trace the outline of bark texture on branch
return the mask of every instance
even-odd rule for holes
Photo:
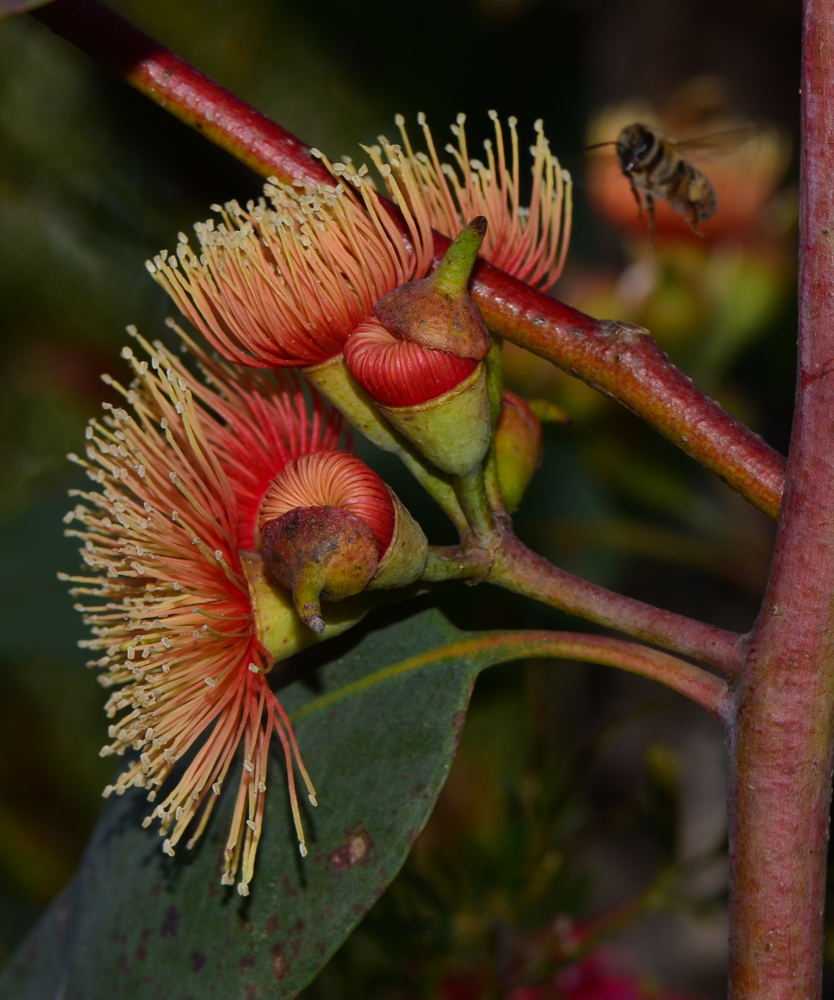
[[[802,97],[803,111],[799,300],[800,332],[797,398],[783,513],[766,598],[735,690],[736,718],[730,728],[731,816],[731,997],[738,1000],[816,1000],[821,990],[823,920],[834,729],[834,384],[834,18],[827,0],[805,0]]]

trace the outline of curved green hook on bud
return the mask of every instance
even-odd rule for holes
[[[468,294],[468,283],[479,251],[487,231],[488,223],[484,216],[478,216],[465,226],[451,244],[439,265],[431,277],[437,292],[452,297]]]
[[[470,222],[453,241],[437,269],[428,277],[398,287],[377,302],[375,312],[377,318],[389,332],[427,348],[479,361],[486,357],[490,346],[489,333],[478,309],[468,294],[468,282],[487,229],[487,220],[480,216]]]

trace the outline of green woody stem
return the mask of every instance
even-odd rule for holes
[[[480,548],[464,549],[459,546],[430,546],[427,563],[421,579],[425,583],[436,583],[485,578],[491,567],[491,559],[486,551]]]
[[[458,477],[452,477],[453,486],[460,505],[466,516],[470,527],[479,539],[486,540],[491,536],[495,529],[492,513],[486,491],[483,469],[479,467],[467,475]]]

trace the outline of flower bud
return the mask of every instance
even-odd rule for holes
[[[427,544],[421,530],[382,480],[358,459],[342,452],[318,452],[290,462],[271,483],[260,509],[259,524],[263,538],[263,560],[276,582],[293,593],[293,602],[301,619],[319,635],[326,630],[320,601],[339,601],[359,593],[373,582],[375,589],[406,585],[420,577],[427,558]]]
[[[447,478],[416,456],[403,439],[380,413],[376,401],[349,371],[344,353],[317,365],[305,368],[304,374],[309,383],[344,416],[354,428],[384,451],[398,455],[417,479],[457,525],[465,522],[453,489]]]
[[[297,507],[268,524],[264,531],[263,559],[280,586],[292,591],[294,604],[300,617],[314,632],[323,633],[325,626],[321,613],[321,600],[338,601],[363,591],[376,572],[378,564],[378,550],[373,534],[364,521],[343,508],[330,506]]]
[[[377,318],[385,328],[402,338],[426,348],[480,361],[486,357],[490,344],[489,334],[479,310],[468,294],[468,281],[487,228],[487,219],[480,215],[463,228],[452,243],[437,269],[428,277],[401,285],[380,299],[374,309]]]
[[[345,348],[345,357],[351,374],[377,402],[389,406],[409,406],[426,402],[448,392],[470,375],[477,365],[476,361],[438,350],[433,350],[394,335],[375,319],[369,318],[359,324],[349,338]]]
[[[498,477],[504,504],[508,513],[513,513],[518,507],[535,471],[541,464],[543,453],[543,442],[541,424],[530,406],[521,398],[509,390],[505,390],[502,409],[495,432],[495,443]]]
[[[346,343],[345,358],[353,378],[374,398],[381,413],[435,467],[448,474],[465,475],[479,465],[488,450],[490,435],[489,405],[485,364],[426,347],[397,337],[370,318],[359,325]]]
[[[265,565],[261,553],[241,552],[242,567],[247,580],[258,640],[265,650],[277,661],[282,661],[313,644],[336,636],[358,624],[370,608],[366,606],[356,607],[349,602],[327,610],[324,630],[320,633],[314,632],[303,623],[295,608],[291,594],[284,588],[280,586]]]
[[[469,475],[481,464],[489,448],[491,430],[486,365],[481,361],[464,380],[447,392],[426,402],[410,406],[379,406],[380,411],[401,434],[413,443],[427,461],[446,474],[461,477]]]

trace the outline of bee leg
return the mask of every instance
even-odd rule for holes
[[[638,208],[639,217],[643,219],[643,203],[640,192],[632,176],[629,173],[628,177],[632,193]]]
[[[648,226],[651,250],[656,250],[655,241],[655,205],[653,196],[646,191],[645,195],[648,220]]]
[[[684,215],[693,232],[701,238],[705,238],[705,234],[700,230],[698,225],[699,221],[698,206],[691,201],[684,202]]]

